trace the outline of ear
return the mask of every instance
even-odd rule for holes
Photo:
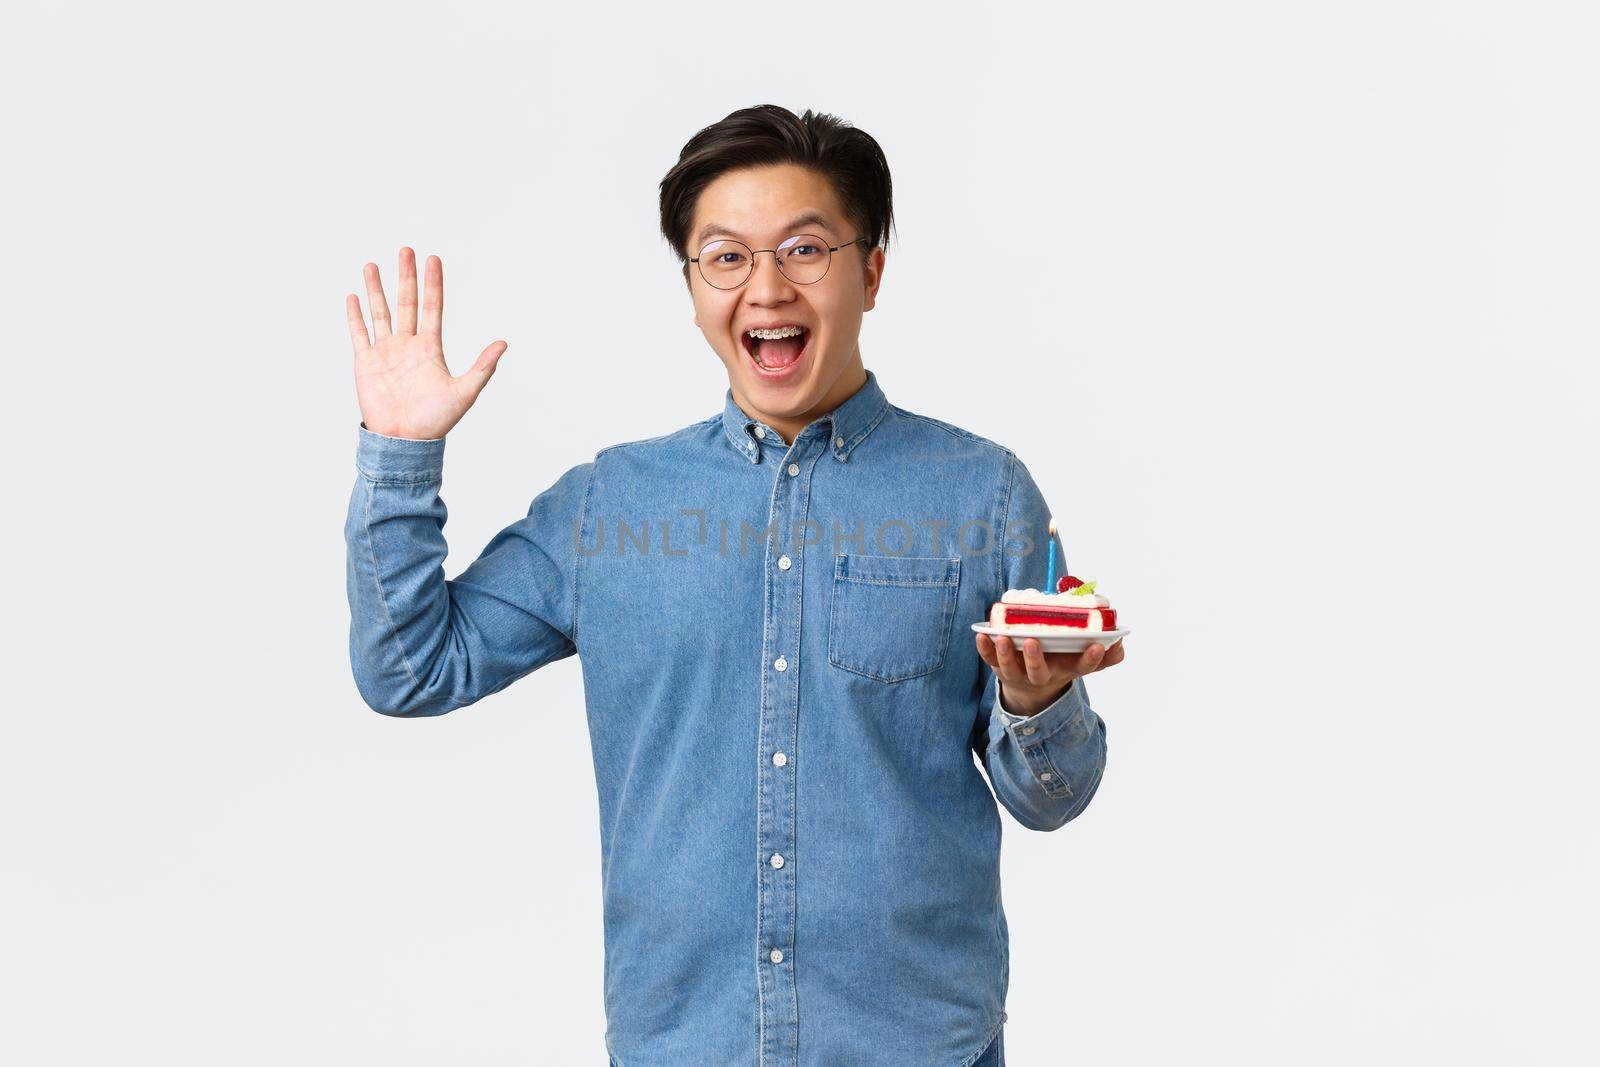
[[[874,246],[864,262],[864,280],[865,290],[864,311],[871,310],[875,305],[875,297],[882,280],[885,258],[882,248]]]

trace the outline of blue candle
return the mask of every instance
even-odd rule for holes
[[[1048,524],[1049,543],[1048,552],[1048,566],[1045,593],[1050,594],[1055,592],[1056,581],[1055,572],[1056,549],[1055,535],[1056,531],[1053,517],[1051,517]]]

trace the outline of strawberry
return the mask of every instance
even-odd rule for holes
[[[1069,575],[1064,575],[1058,579],[1056,592],[1063,593],[1075,588],[1083,584],[1082,580]]]

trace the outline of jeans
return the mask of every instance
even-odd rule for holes
[[[987,1049],[972,1063],[971,1067],[1005,1067],[1003,1036],[1003,1026],[1002,1029]],[[608,1057],[609,1067],[617,1067],[616,1062]]]

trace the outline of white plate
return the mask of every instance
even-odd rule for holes
[[[1039,641],[1043,652],[1081,652],[1093,643],[1100,643],[1109,649],[1131,630],[1127,629],[1059,635],[1015,634],[996,628],[988,623],[974,623],[971,628],[976,632],[993,636],[1010,636],[1016,649],[1021,652],[1021,643],[1030,636]]]

